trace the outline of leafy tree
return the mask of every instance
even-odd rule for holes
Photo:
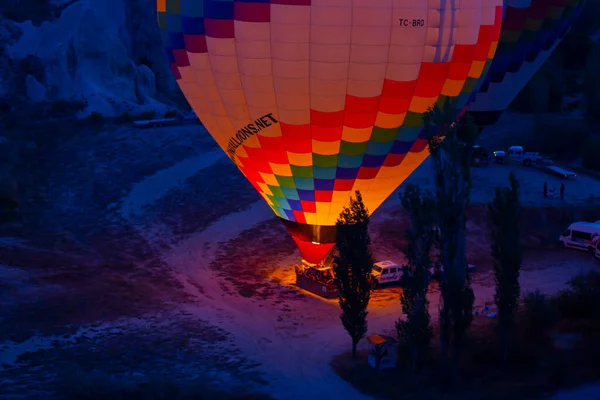
[[[336,224],[337,229],[336,242],[338,253],[334,258],[335,283],[338,289],[339,303],[342,310],[341,319],[342,323],[352,340],[352,355],[356,358],[356,349],[359,342],[365,335],[367,331],[367,309],[372,288],[371,281],[371,274],[373,266],[373,259],[369,249],[370,239],[368,231],[369,219],[369,213],[363,202],[360,192],[356,190],[355,197],[350,199],[350,205],[342,210]]]
[[[600,63],[600,43],[595,43],[589,54],[584,70],[584,94],[586,101],[586,108],[585,113],[588,118],[596,121],[600,120],[600,77],[598,73],[598,66]]]
[[[436,203],[432,193],[427,191],[422,193],[419,187],[414,185],[409,185],[401,197],[402,206],[409,214],[411,222],[411,227],[406,233],[407,245],[404,252],[408,265],[405,269],[403,276],[404,290],[400,297],[402,308],[402,312],[407,317],[396,322],[396,327],[399,338],[403,341],[409,352],[412,368],[417,382],[425,362],[433,334],[430,322],[429,303],[426,296],[431,277],[429,271],[432,265],[430,253],[436,238],[435,230],[436,226]]]
[[[443,368],[450,383],[456,383],[458,363],[464,337],[473,317],[472,312],[474,297],[466,271],[466,208],[469,202],[471,183],[470,167],[474,144],[479,132],[472,119],[468,116],[465,121],[459,120],[458,111],[447,98],[443,107],[435,106],[424,115],[424,129],[429,141],[429,148],[434,164],[434,171],[437,218],[440,236],[440,259],[443,270],[440,279],[441,298],[440,305],[440,334]]]
[[[519,279],[519,273],[522,261],[522,250],[520,240],[520,213],[519,184],[515,174],[511,172],[509,176],[510,186],[503,188],[497,187],[493,201],[489,205],[489,212],[492,224],[492,243],[491,248],[494,261],[494,267],[496,291],[494,297],[498,310],[498,318],[502,348],[503,362],[508,363],[509,347],[510,339],[513,333],[515,316],[518,309],[520,292]]]
[[[582,155],[583,161],[583,166],[586,168],[598,171],[600,171],[600,157],[597,156],[600,151],[600,135],[592,135],[588,138],[587,142],[583,147]]]
[[[12,215],[17,211],[19,207],[19,203],[14,199],[12,197],[0,195],[0,224],[9,221]]]

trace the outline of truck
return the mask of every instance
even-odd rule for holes
[[[577,174],[571,171],[561,167],[557,165],[550,159],[545,157],[538,160],[538,166],[542,169],[547,172],[563,179],[576,178]]]
[[[521,163],[525,166],[531,166],[535,163],[539,162],[541,158],[539,152],[525,152],[522,146],[511,146],[508,150],[508,158],[513,161]]]

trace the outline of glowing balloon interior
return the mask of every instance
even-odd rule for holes
[[[473,102],[468,106],[469,113],[474,116],[478,124],[482,126],[494,124],[503,111],[507,109],[512,101],[525,86],[553,52],[583,8],[584,0],[507,0],[498,49],[489,71],[480,90],[476,95]]]
[[[354,191],[360,190],[371,213],[410,175],[429,154],[422,132],[422,115],[429,107],[450,97],[465,105],[495,53],[499,36],[503,9],[503,0],[255,0],[158,0],[158,19],[172,70],[185,96],[208,131],[288,228],[306,261],[319,262],[334,244],[336,219]]]

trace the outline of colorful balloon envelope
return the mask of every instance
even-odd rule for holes
[[[503,20],[498,49],[489,71],[481,87],[468,107],[468,113],[473,116],[478,125],[483,126],[494,124],[512,101],[520,92],[549,57],[569,30],[583,7],[585,0],[506,0],[505,14]]]
[[[335,243],[335,224],[340,212],[356,190],[360,190],[371,213],[412,173],[429,154],[422,130],[422,115],[430,107],[451,97],[464,107],[474,91],[495,53],[500,32],[503,9],[503,0],[235,0],[158,0],[158,18],[171,67],[182,91],[207,130],[288,228],[306,261],[319,263]]]

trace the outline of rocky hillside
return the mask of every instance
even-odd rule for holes
[[[162,103],[168,103],[178,96],[178,91],[164,55],[156,22],[154,0],[3,0],[0,9],[0,97],[3,101],[5,110],[18,104],[22,107],[31,107],[35,104],[40,112],[80,111],[84,115],[94,111],[106,116],[120,115],[125,112],[137,113],[150,109],[160,110],[166,108]],[[51,110],[51,103],[63,100]]]

